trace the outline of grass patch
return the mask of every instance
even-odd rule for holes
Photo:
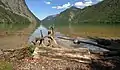
[[[34,45],[30,45],[29,44],[28,49],[30,53],[30,55],[32,55],[35,49],[35,46]]]
[[[1,61],[0,59],[0,70],[13,70],[12,64],[8,62],[5,61]]]

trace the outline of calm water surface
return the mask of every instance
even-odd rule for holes
[[[43,36],[49,35],[48,34],[48,29],[42,25],[39,25],[41,26],[37,28],[29,38],[29,44],[32,40],[33,42],[37,36],[37,38],[41,37],[40,30],[42,30]],[[101,48],[99,48],[99,47],[87,44],[81,43],[79,46],[85,47],[93,51],[99,51],[97,52],[104,51],[108,51],[108,50]],[[79,40],[87,42],[95,43],[97,42],[94,42],[89,39],[81,38],[79,36]],[[57,38],[59,36],[65,37],[65,35],[60,33],[61,32],[56,32],[55,37]],[[63,46],[65,44],[69,45],[69,41],[68,43],[63,43]]]
[[[41,26],[37,28],[29,38],[29,42],[33,41],[35,38],[40,38],[41,36],[40,30],[42,30],[43,36],[46,36],[48,33],[48,29],[46,28],[42,25],[39,25]]]

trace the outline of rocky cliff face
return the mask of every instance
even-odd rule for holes
[[[31,12],[29,11],[27,6],[26,5],[25,0],[1,0],[1,2],[0,6],[4,8],[6,10],[12,11],[14,13],[18,15],[23,16],[27,18],[31,21],[34,21],[35,19],[35,18]]]
[[[24,46],[24,44],[26,44],[28,40],[28,38],[31,33],[36,27],[36,24],[37,26],[39,20],[30,12],[25,2],[25,0],[0,0],[0,46],[1,46],[0,48],[7,49],[12,48],[16,48]]]

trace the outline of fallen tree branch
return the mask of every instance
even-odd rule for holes
[[[85,42],[77,39],[73,39],[74,38],[70,39],[62,37],[57,37],[60,39],[68,40],[73,41],[73,44],[75,40],[76,41],[77,40],[77,44],[83,43],[88,44],[102,48],[112,51],[119,51],[120,49],[113,48],[107,47],[103,45],[93,43],[89,42]]]

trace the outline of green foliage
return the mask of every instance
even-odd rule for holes
[[[30,52],[31,55],[34,51],[35,49],[35,46],[31,45],[28,47],[28,49]]]
[[[0,61],[0,70],[13,70],[12,64],[11,64],[8,62],[4,61]]]
[[[78,25],[80,26],[82,24],[91,24],[95,25],[93,24],[101,25],[99,24],[104,25],[116,25],[120,24],[120,0],[105,0],[95,5],[86,7],[84,9],[80,9],[73,7],[70,8],[60,13],[55,19],[56,20],[51,20],[53,25],[54,24],[57,26],[68,26],[70,22],[72,25],[76,25],[74,26]],[[71,14],[74,15],[72,19],[70,15],[71,15]],[[50,22],[46,23],[46,24],[50,24],[48,23]],[[71,21],[68,20],[71,19]]]
[[[7,7],[1,2],[0,0],[0,5],[4,5],[2,6]]]

